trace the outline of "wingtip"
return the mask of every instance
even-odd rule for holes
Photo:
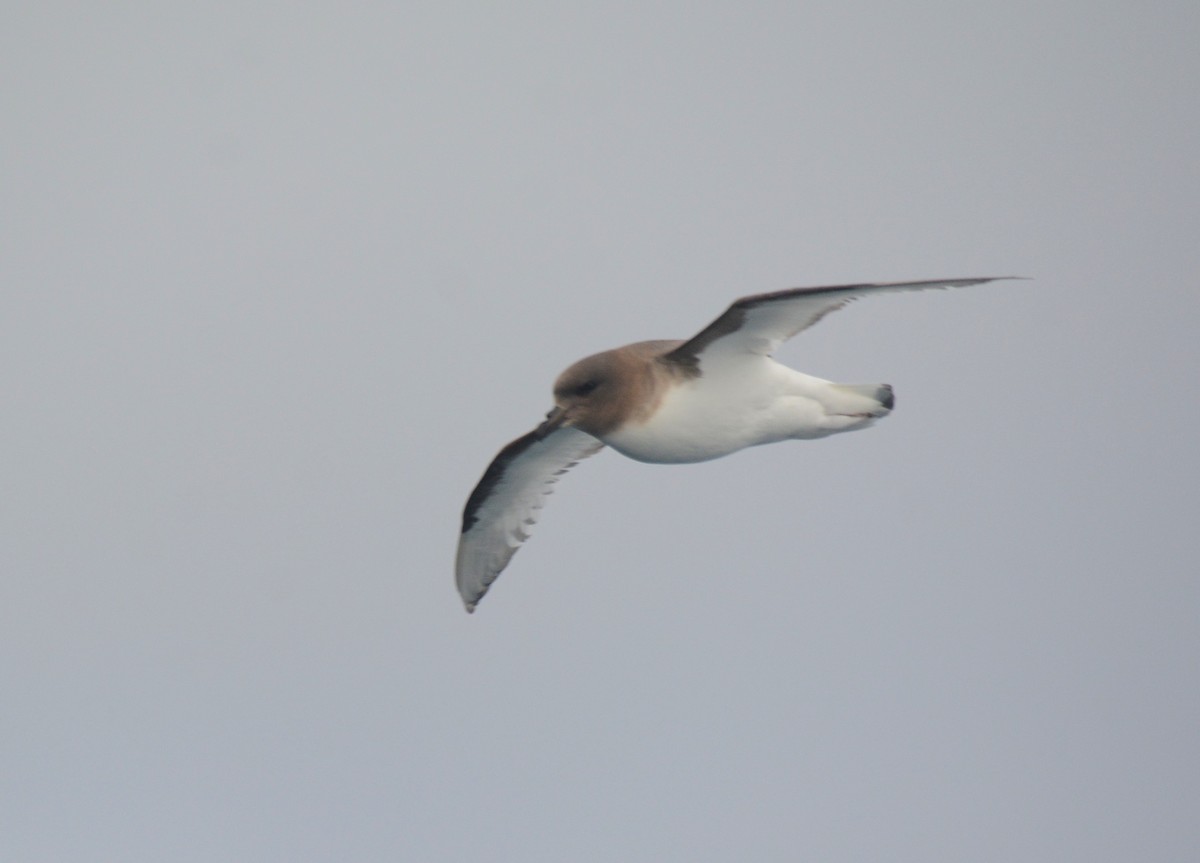
[[[1006,276],[978,277],[966,278],[959,280],[947,280],[946,287],[960,287],[974,285],[984,284],[996,281],[1015,280],[1032,280],[1032,277],[1021,276],[1017,275],[1004,275]]]
[[[1015,275],[1006,275],[1004,276],[976,277],[971,277],[954,280],[946,280],[949,282],[955,282],[972,285],[995,281],[1010,280],[1030,280],[1030,277]]]

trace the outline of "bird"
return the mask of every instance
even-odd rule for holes
[[[640,462],[664,464],[696,463],[722,457],[748,447],[796,439],[813,439],[869,427],[894,410],[895,396],[890,384],[839,384],[799,372],[771,358],[782,343],[854,300],[873,294],[964,287],[1020,277],[1005,276],[792,288],[742,297],[690,339],[642,341],[582,358],[560,373],[553,386],[554,406],[538,426],[503,447],[488,466],[465,504],[455,563],[457,588],[467,611],[471,613],[530,534],[542,507],[558,480],[577,463],[607,447]]]

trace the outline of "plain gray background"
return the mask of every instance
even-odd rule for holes
[[[0,15],[2,459],[0,510],[0,857],[13,861],[725,861],[1193,861],[1200,839],[1197,349],[1200,202],[1199,9],[1194,2],[1009,2],[673,4],[441,3],[8,4]],[[528,544],[473,617],[463,613],[450,572],[462,503],[496,449],[541,419],[557,371],[582,354],[640,339],[690,336],[739,295],[806,284],[1013,274],[1034,280],[860,302],[784,347],[781,360],[824,378],[896,385],[898,411],[875,429],[821,441],[764,447],[700,466],[645,466],[606,451],[567,476]]]

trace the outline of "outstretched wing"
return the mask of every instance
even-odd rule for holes
[[[541,509],[559,477],[581,460],[599,451],[604,445],[594,437],[570,427],[561,427],[548,434],[533,431],[509,443],[498,453],[469,497],[465,507],[456,561],[456,582],[467,611],[471,612],[530,533]]]
[[[737,300],[719,317],[696,335],[662,357],[663,361],[675,363],[700,374],[704,363],[711,358],[744,355],[769,356],[785,341],[858,297],[877,292],[895,292],[970,286],[1009,277],[986,277],[928,281],[877,283],[800,288],[748,296]]]

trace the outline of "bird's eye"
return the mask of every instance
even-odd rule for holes
[[[585,396],[589,394],[597,388],[598,384],[597,380],[588,380],[576,387],[575,392],[576,396]]]

